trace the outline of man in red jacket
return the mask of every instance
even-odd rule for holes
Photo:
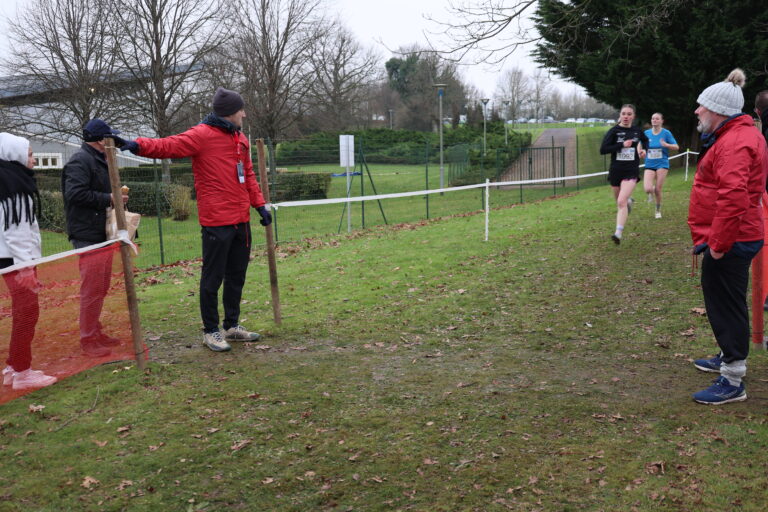
[[[701,281],[707,315],[721,352],[713,358],[695,360],[694,365],[702,371],[720,373],[713,385],[692,395],[695,401],[706,404],[720,404],[745,400],[747,396],[742,380],[746,373],[746,361],[749,349],[749,322],[746,298],[750,262],[763,245],[764,233],[761,199],[765,190],[768,167],[768,152],[765,141],[749,115],[741,113],[744,102],[742,90],[746,77],[740,69],[734,69],[725,81],[710,86],[699,95],[696,113],[703,142],[690,199],[688,223],[691,231],[695,254],[703,253]]]
[[[151,158],[191,158],[202,234],[202,250],[203,264],[200,285],[200,307],[203,324],[203,343],[213,351],[226,351],[231,349],[228,341],[257,341],[261,335],[249,331],[239,324],[240,304],[249,258],[251,239],[250,220],[250,207],[254,207],[261,217],[260,222],[263,226],[270,225],[272,219],[254,174],[248,141],[241,130],[245,115],[243,99],[237,92],[218,87],[212,99],[213,111],[201,123],[178,135],[157,139],[139,137],[134,141],[126,141],[120,149]],[[222,304],[224,308],[223,331],[219,329],[218,292],[223,282]]]

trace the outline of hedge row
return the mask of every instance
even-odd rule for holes
[[[171,216],[179,221],[188,218],[191,213],[192,203],[183,199],[191,196],[189,187],[176,184],[161,184],[157,199],[155,193],[155,183],[130,182],[126,184],[131,188],[128,207],[131,211],[149,216],[157,216],[158,205],[162,216]],[[64,233],[66,224],[64,202],[60,191],[40,188],[41,214],[38,220],[41,229]]]
[[[282,172],[277,174],[276,180],[270,184],[271,200],[275,202],[312,199],[323,199],[327,198],[327,193],[331,180],[330,174],[322,173],[286,173]]]
[[[61,191],[55,191],[40,189],[41,209],[41,214],[38,220],[39,225],[41,229],[62,233],[65,232],[66,223],[64,205]]]
[[[437,163],[439,159],[439,137],[437,133],[402,130],[371,129],[346,132],[355,136],[357,151],[362,146],[365,158],[368,163],[424,164],[428,157],[430,163]],[[290,166],[314,163],[339,163],[339,132],[319,132],[303,140],[281,142],[275,147],[277,166]],[[462,144],[482,144],[484,136],[482,128],[462,126],[444,131],[444,148]],[[490,123],[485,135],[488,148],[497,148],[504,147],[505,138],[503,124],[499,123]],[[530,134],[511,131],[507,135],[508,147],[527,147],[531,140]]]

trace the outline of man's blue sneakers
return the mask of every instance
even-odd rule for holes
[[[732,386],[725,377],[719,376],[709,388],[698,392],[693,395],[693,399],[698,403],[715,405],[747,400],[747,396],[743,382],[738,386]]]
[[[700,370],[705,372],[720,373],[722,363],[721,354],[719,354],[710,359],[698,359],[694,361],[695,367]]]

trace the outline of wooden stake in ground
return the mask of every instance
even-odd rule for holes
[[[265,226],[270,281],[274,320],[277,325],[281,325],[281,312],[277,274],[274,241],[272,225]],[[270,194],[266,166],[265,148],[263,139],[257,139],[258,168],[262,193],[267,204],[270,204]]]
[[[145,368],[145,355],[143,339],[139,315],[137,298],[134,280],[131,247],[126,244],[122,244],[120,249],[128,304],[134,352],[138,367],[142,372]],[[113,138],[105,138],[105,153],[109,172],[112,194],[115,199],[114,206],[116,221],[118,232],[127,230],[124,206],[121,199],[122,195],[120,178]]]

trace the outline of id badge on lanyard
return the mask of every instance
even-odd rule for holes
[[[241,149],[237,135],[235,135],[236,150],[238,162],[236,167],[237,171],[238,182],[241,184],[245,183],[244,167],[243,162],[241,158],[241,153],[240,149]]]

